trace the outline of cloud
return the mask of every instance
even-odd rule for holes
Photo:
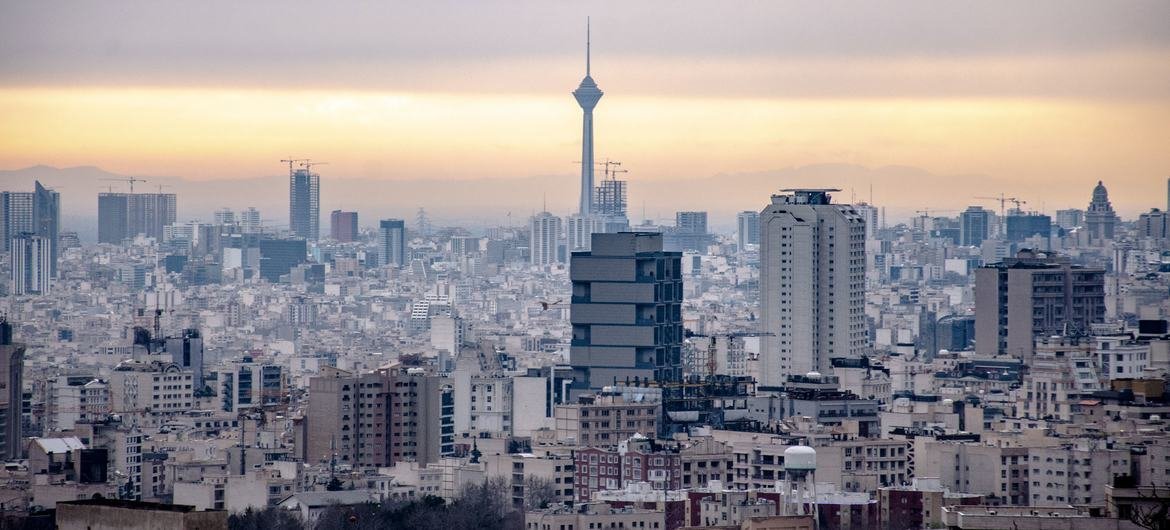
[[[1029,91],[1030,68],[999,68],[1017,62],[1055,75],[1066,93],[1084,81],[1096,87],[1112,77],[1106,63],[1126,55],[1165,61],[1170,45],[1170,3],[1158,1],[1098,2],[1085,0],[1001,1],[956,3],[906,0],[883,2],[763,2],[722,3],[662,1],[610,2],[588,5],[548,2],[274,2],[8,2],[0,22],[0,85],[148,85],[377,88],[401,90],[525,92],[534,88],[564,90],[564,79],[580,75],[584,16],[593,14],[596,63],[610,82],[636,76],[639,69],[656,74],[669,70],[672,91],[682,93],[763,93],[786,84],[821,93],[849,85],[853,91],[879,91],[891,76],[912,75],[892,88],[904,88],[911,81],[922,81],[909,95],[933,89],[934,77],[945,77],[939,90],[958,90],[966,68],[966,91]],[[1120,79],[1140,82],[1141,65],[1133,65]],[[632,84],[663,92],[664,86],[641,78]],[[1145,73],[1166,82],[1166,67]],[[996,74],[990,80],[981,75],[989,68]],[[1023,74],[1018,83],[1004,75]]]

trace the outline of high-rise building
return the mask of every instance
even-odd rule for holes
[[[5,251],[11,250],[11,239],[21,233],[33,233],[33,193],[27,192],[15,192],[5,191],[0,193],[0,220],[3,224],[0,228],[3,238],[3,247]]]
[[[1088,233],[1089,242],[1099,244],[1104,241],[1113,239],[1115,230],[1118,220],[1109,200],[1107,190],[1101,180],[1094,188],[1089,206],[1085,213],[1085,227]]]
[[[745,249],[747,245],[759,245],[759,213],[754,211],[745,211],[737,214],[737,248],[741,253]]]
[[[877,240],[877,232],[881,227],[880,220],[881,208],[863,202],[854,205],[854,209],[862,216],[866,224],[866,237],[867,241]]]
[[[567,247],[570,252],[588,251],[592,242],[592,234],[597,233],[603,233],[607,232],[603,218],[596,215],[573,215],[566,218],[564,225],[565,229],[565,238]]]
[[[829,373],[832,358],[855,358],[863,355],[867,342],[864,308],[866,254],[865,245],[865,219],[849,205],[832,204],[829,189],[796,189],[785,195],[772,195],[772,201],[760,214],[761,239],[760,252],[760,331],[767,334],[762,339],[760,383],[766,386],[781,386],[788,375],[802,375],[813,371]]]
[[[283,275],[287,275],[294,267],[307,261],[307,242],[303,239],[262,239],[258,242],[259,254],[259,273],[261,277],[272,283],[278,283]]]
[[[1007,215],[1005,220],[1006,226],[1006,239],[1011,242],[1020,242],[1033,237],[1038,236],[1047,239],[1051,234],[1051,226],[1052,224],[1050,216],[1034,213],[1018,213]]]
[[[9,461],[21,458],[23,450],[22,421],[23,386],[22,386],[25,345],[13,342],[13,328],[4,316],[0,316],[0,379],[6,386],[0,393],[0,456]]]
[[[539,266],[548,266],[558,262],[558,247],[560,242],[562,229],[562,220],[548,212],[542,212],[530,218],[530,236],[529,240],[531,264]]]
[[[975,275],[975,339],[976,351],[982,355],[1008,354],[1026,360],[1032,355],[1034,337],[1077,332],[1088,332],[1090,324],[1102,322],[1105,316],[1104,285],[1104,270],[1071,265],[1069,259],[1026,250],[1017,253],[1016,257],[977,269]]]
[[[306,168],[296,170],[290,173],[289,195],[290,199],[289,216],[289,227],[293,235],[312,241],[319,239],[319,190],[319,175]]]
[[[198,329],[186,329],[177,337],[169,337],[165,339],[164,347],[166,352],[172,356],[172,361],[184,369],[192,371],[194,390],[201,390],[204,386],[204,370],[203,357],[204,349],[201,334]]]
[[[678,382],[682,374],[681,351],[683,336],[681,305],[683,296],[680,252],[663,252],[662,234],[624,232],[615,234],[594,234],[590,252],[573,253],[571,264],[572,295],[571,312],[572,336],[570,359],[575,375],[574,388],[583,391],[600,389],[604,386],[635,379],[663,382]]]
[[[261,226],[261,217],[259,211],[253,207],[249,207],[242,211],[239,218],[242,233],[256,233],[260,232]]]
[[[331,238],[336,241],[341,242],[352,242],[357,240],[359,236],[358,221],[358,213],[353,211],[348,211],[334,210],[331,214]]]
[[[35,294],[46,295],[50,292],[52,281],[52,242],[47,238],[28,233],[24,233],[12,238],[10,256],[12,287],[11,292],[15,295]]]
[[[581,178],[579,214],[584,216],[593,215],[594,171],[593,121],[593,111],[603,94],[591,76],[590,67],[590,50],[589,29],[587,24],[587,37],[586,74],[579,86],[572,94],[583,111],[583,130],[582,141]]]
[[[45,238],[50,242],[50,274],[54,279],[57,274],[57,261],[59,241],[60,197],[58,192],[46,188],[37,180],[33,192],[0,192],[0,235],[3,239],[3,250],[11,250],[12,238],[28,233]]]
[[[1146,213],[1140,214],[1137,224],[1138,238],[1162,239],[1170,239],[1170,212],[1160,210],[1155,207]]]
[[[110,193],[99,193],[98,202],[98,243],[120,244],[123,240],[142,235],[162,241],[165,227],[175,223],[177,211],[177,200],[175,194],[152,193]]]
[[[224,226],[233,226],[237,224],[237,218],[235,212],[229,208],[224,207],[218,210],[213,213],[213,224]]]
[[[673,251],[683,251],[688,250],[705,251],[711,240],[708,230],[707,217],[707,211],[681,211],[676,213],[676,223],[674,228],[665,234],[664,243],[666,250]]]
[[[386,219],[380,221],[378,245],[379,253],[379,264],[384,265],[390,265],[401,268],[406,262],[406,232],[404,219]]]
[[[970,206],[960,214],[960,246],[980,246],[985,239],[987,239],[990,233],[991,221],[991,212],[979,206]]]
[[[626,218],[628,224],[628,205],[627,182],[613,177],[603,179],[594,191],[593,209],[599,216]]]
[[[1084,219],[1084,211],[1079,209],[1063,209],[1056,211],[1055,220],[1056,225],[1065,230],[1070,230],[1082,226]]]

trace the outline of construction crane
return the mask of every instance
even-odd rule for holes
[[[922,217],[932,217],[930,212],[939,213],[950,212],[954,212],[957,210],[952,210],[932,209],[926,208],[928,209],[918,210],[914,213],[918,213]]]
[[[539,302],[542,311],[546,311],[553,307],[560,305],[563,301],[563,299],[558,299],[552,302],[546,301],[541,301]]]
[[[134,177],[126,177],[124,178],[103,178],[100,180],[107,181],[118,181],[130,183],[129,184],[130,193],[134,193],[133,188],[135,182],[147,182],[147,179],[141,179]]]
[[[1005,207],[1006,203],[1010,202],[1015,204],[1017,211],[1021,206],[1027,202],[1014,197],[1008,197],[1004,194],[1001,193],[999,197],[990,196],[976,196],[975,199],[998,201],[1000,205],[1000,218],[1004,217],[1005,213]]]
[[[326,162],[313,162],[307,159],[305,161],[301,162],[300,166],[311,172],[311,168],[318,165],[326,165],[330,163]]]
[[[290,178],[293,174],[294,170],[294,164],[301,163],[309,162],[311,159],[295,159],[290,156],[288,159],[283,159],[279,161],[282,163],[288,163],[289,167]]]

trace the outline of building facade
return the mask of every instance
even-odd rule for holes
[[[866,255],[864,218],[849,205],[831,204],[830,190],[787,190],[792,194],[772,196],[772,202],[760,213],[760,332],[765,333],[762,339],[760,383],[765,386],[778,386],[791,374],[803,374],[813,371],[828,373],[831,369],[831,359],[860,357],[867,345],[864,309]]]
[[[682,297],[681,254],[662,251],[662,234],[625,232],[616,234],[593,234],[592,251],[573,253],[570,271],[573,289],[571,307],[572,337],[570,359],[576,378],[574,388],[581,391],[595,391],[604,386],[632,379],[652,380],[662,383],[679,381],[681,377],[681,352],[683,336],[681,308]]]
[[[400,268],[406,264],[406,234],[405,221],[401,219],[385,219],[380,221],[378,245],[380,265],[388,265]]]
[[[319,206],[320,176],[307,169],[299,169],[290,173],[289,194],[289,230],[296,236],[315,242],[319,237]]]
[[[152,193],[99,193],[98,200],[98,243],[120,244],[123,240],[133,238],[141,235],[163,241],[165,227],[175,223],[177,212],[177,198],[176,194]]]
[[[1069,325],[1078,330],[1087,331],[1090,324],[1102,322],[1105,316],[1104,285],[1105,270],[1073,266],[1066,259],[1023,249],[1013,258],[977,269],[975,275],[976,321],[975,325],[976,351],[982,355],[1008,354],[1024,359],[1030,359],[1035,336],[1062,334]]]
[[[353,211],[348,211],[334,210],[331,214],[331,238],[338,242],[351,242],[355,241],[359,238],[358,217],[358,213]]]

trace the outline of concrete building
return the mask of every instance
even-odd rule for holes
[[[772,202],[760,213],[760,331],[767,334],[762,339],[760,385],[779,386],[789,374],[803,374],[814,371],[830,373],[832,357],[861,357],[867,346],[864,307],[866,255],[865,244],[865,219],[848,205],[831,204],[830,190],[788,190],[791,194],[772,196]]]
[[[592,396],[581,395],[577,403],[556,406],[555,411],[556,439],[565,443],[596,447],[613,447],[636,435],[652,435],[657,432],[660,403],[651,401],[627,401],[621,393],[604,391]]]
[[[548,212],[542,212],[530,218],[529,227],[529,243],[530,261],[532,265],[543,267],[552,265],[559,262],[558,253],[562,230],[562,220]]]
[[[745,211],[737,214],[737,229],[736,234],[737,250],[742,252],[750,245],[758,246],[760,241],[759,222],[760,219],[759,212],[751,211]]]
[[[204,364],[203,355],[204,351],[202,335],[198,329],[185,329],[176,337],[169,337],[165,339],[164,351],[171,355],[172,361],[185,369],[192,370],[194,389],[199,390],[204,387]]]
[[[49,242],[50,250],[49,264],[51,277],[57,278],[57,264],[60,215],[60,196],[58,192],[46,188],[37,180],[33,192],[20,192],[6,191],[0,192],[0,237],[3,241],[0,245],[5,251],[11,250],[12,239],[26,233],[44,238]]]
[[[1164,211],[1154,208],[1148,212],[1140,214],[1136,227],[1139,238],[1145,238],[1157,240],[1164,240],[1170,238],[1170,212]]]
[[[1104,270],[1072,266],[1066,258],[1021,249],[1016,257],[977,269],[975,276],[975,347],[980,355],[1008,354],[1026,360],[1032,356],[1034,337],[1061,334],[1071,329],[1085,331],[1094,323],[1102,322],[1105,316],[1104,283]]]
[[[55,518],[56,528],[63,530],[96,530],[103,529],[150,530],[164,528],[179,530],[226,530],[228,526],[228,512],[207,510],[198,512],[193,506],[97,498],[86,500],[76,500],[57,503]]]
[[[600,390],[604,386],[631,379],[652,380],[662,383],[679,381],[681,377],[681,351],[683,336],[681,308],[682,299],[681,254],[663,251],[662,234],[625,232],[616,234],[594,234],[591,252],[573,253],[570,274],[573,289],[571,308],[572,338],[569,360],[575,373],[574,390],[581,392]]]
[[[290,164],[289,191],[289,228],[293,235],[311,241],[316,241],[320,236],[319,227],[320,215],[319,206],[320,176],[307,168],[293,171]]]
[[[663,511],[625,507],[616,507],[607,503],[586,503],[576,507],[558,507],[537,511],[529,511],[524,514],[524,530],[555,530],[601,528],[658,529],[667,530],[666,515]]]
[[[177,210],[177,198],[175,194],[153,193],[110,193],[99,193],[98,200],[98,243],[120,244],[123,240],[142,235],[163,242],[164,228],[176,222]]]
[[[353,211],[333,210],[330,217],[331,237],[334,241],[341,242],[352,242],[357,241],[360,236],[358,224],[358,213]]]
[[[11,239],[10,263],[11,271],[11,284],[10,295],[36,295],[45,296],[50,294],[53,281],[53,250],[56,246],[48,238],[34,235],[26,232],[17,235]]]
[[[322,369],[322,375],[310,379],[309,402],[304,423],[304,444],[301,458],[310,463],[333,462],[366,468],[390,466],[400,461],[435,462],[443,455],[453,451],[453,404],[439,377],[418,374],[396,367],[358,374],[329,367]]]
[[[407,258],[406,247],[406,234],[405,221],[401,219],[384,219],[379,222],[378,248],[379,256],[379,265],[387,265],[399,268],[404,266]]]
[[[13,327],[4,317],[0,315],[0,381],[5,386],[0,394],[0,455],[6,460],[18,460],[23,452],[22,424],[23,384],[23,371],[25,344],[13,342]]]

